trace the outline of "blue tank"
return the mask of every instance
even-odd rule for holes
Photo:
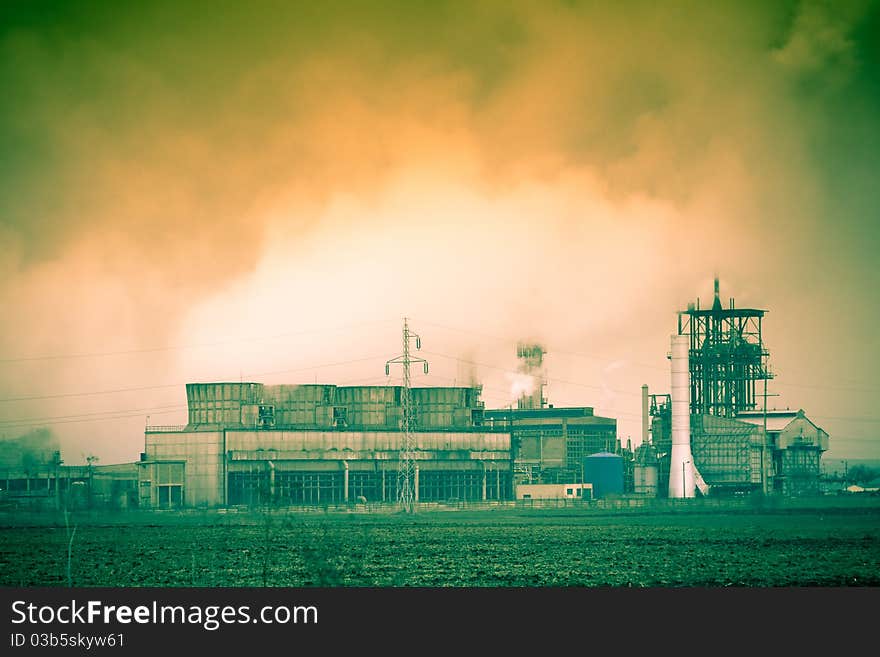
[[[584,481],[593,485],[593,498],[598,499],[611,495],[619,495],[623,493],[624,486],[623,467],[623,460],[621,456],[608,452],[601,452],[585,457],[584,462]]]

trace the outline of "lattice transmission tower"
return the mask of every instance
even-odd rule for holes
[[[412,363],[422,363],[424,373],[428,374],[428,362],[424,359],[410,355],[410,341],[414,339],[416,348],[420,349],[421,344],[420,337],[409,329],[407,318],[404,318],[403,333],[403,353],[399,356],[386,362],[385,371],[387,377],[390,373],[390,364],[403,364],[403,383],[401,403],[402,407],[402,417],[401,428],[404,434],[403,446],[400,451],[397,484],[398,503],[403,510],[411,514],[415,509],[416,496],[415,485],[415,440],[412,433],[415,425],[413,403],[412,405],[410,367]]]

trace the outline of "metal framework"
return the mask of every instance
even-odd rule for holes
[[[687,310],[678,312],[678,335],[689,335],[690,407],[692,414],[708,414],[734,418],[739,411],[756,409],[759,396],[756,392],[756,383],[771,378],[767,365],[769,353],[764,346],[762,336],[762,319],[766,311],[754,309],[736,309],[732,297],[728,309],[722,306],[719,296],[719,283],[717,277],[714,282],[714,302],[711,309],[700,310],[698,300],[695,308],[691,303]]]
[[[414,426],[414,413],[411,394],[411,386],[410,367],[412,363],[423,363],[424,374],[428,374],[428,362],[424,359],[411,356],[410,351],[410,340],[415,339],[416,349],[420,349],[420,337],[409,329],[407,318],[404,318],[403,333],[403,353],[399,356],[386,362],[385,368],[386,376],[390,374],[390,364],[403,364],[403,385],[401,402],[402,408],[402,430],[404,434],[404,443],[399,455],[398,480],[398,503],[403,510],[410,513],[415,510],[416,495],[415,484],[415,440],[412,434]]]

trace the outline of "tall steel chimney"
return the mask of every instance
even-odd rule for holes
[[[649,390],[647,384],[642,385],[642,428],[641,445],[648,445],[649,423]]]
[[[690,396],[689,373],[689,335],[673,335],[671,339],[671,419],[672,443],[670,465],[669,498],[686,498],[695,496],[695,483],[690,441]]]

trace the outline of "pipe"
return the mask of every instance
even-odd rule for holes
[[[418,504],[419,498],[419,468],[418,464],[414,464],[414,478],[413,482],[414,492],[414,502]]]
[[[644,384],[642,387],[642,429],[641,444],[646,446],[648,443],[649,421],[649,392],[648,385]]]
[[[672,440],[669,483],[669,498],[686,498],[695,496],[695,487],[690,440],[690,404],[689,365],[689,335],[673,335],[671,341],[671,396],[672,416],[671,420]]]
[[[267,464],[269,472],[269,484],[268,488],[269,496],[269,501],[274,503],[275,497],[275,465],[272,460],[268,460]]]

